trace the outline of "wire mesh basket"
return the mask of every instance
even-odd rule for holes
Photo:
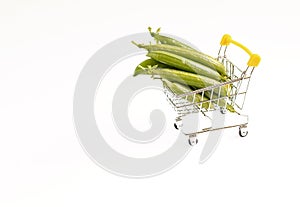
[[[251,52],[248,48],[238,42],[233,40],[230,35],[225,34],[221,41],[221,46],[218,53],[218,59],[225,67],[229,80],[224,82],[178,95],[165,84],[163,84],[165,94],[169,102],[178,115],[174,124],[175,129],[182,127],[182,118],[187,115],[193,113],[201,113],[206,117],[210,118],[208,112],[219,110],[223,115],[229,111],[246,118],[246,120],[237,124],[223,126],[218,128],[210,127],[202,129],[202,130],[189,133],[185,133],[189,138],[189,144],[194,145],[198,142],[196,135],[200,133],[234,127],[239,127],[239,134],[242,138],[247,135],[248,116],[241,113],[244,105],[251,77],[255,67],[257,67],[260,61],[260,56]],[[233,44],[244,50],[250,57],[246,68],[243,70],[238,67],[227,58],[226,55],[227,48],[229,44]],[[201,99],[196,101],[196,96],[200,95]],[[209,98],[204,99],[204,95],[207,95],[208,94]]]

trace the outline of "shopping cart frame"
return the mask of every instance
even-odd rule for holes
[[[226,114],[228,107],[233,107],[235,111],[234,113],[239,116],[244,118],[244,121],[237,124],[223,126],[221,127],[208,127],[198,131],[186,133],[181,130],[184,135],[188,136],[188,141],[191,146],[198,144],[197,135],[202,133],[236,127],[239,127],[239,135],[243,137],[247,136],[248,132],[247,128],[249,120],[247,115],[241,113],[244,105],[252,74],[254,70],[260,63],[260,56],[252,53],[249,49],[240,43],[232,39],[230,35],[226,34],[222,38],[220,44],[221,45],[219,50],[217,60],[223,64],[229,77],[229,81],[223,82],[222,83],[210,86],[179,95],[174,93],[166,84],[163,84],[164,92],[169,102],[178,115],[175,120],[174,127],[179,130],[182,126],[182,120],[184,116],[193,113],[200,113],[211,120],[212,120],[208,113],[219,109],[222,114]],[[242,70],[229,60],[226,55],[227,49],[230,44],[234,44],[244,50],[250,57],[248,61],[246,69]],[[195,99],[196,94],[201,94],[202,98],[200,102],[196,102]],[[211,97],[207,100],[203,100],[204,93],[209,93]],[[222,96],[221,92],[225,87],[227,91],[227,94]],[[207,108],[203,107],[205,103],[210,105]],[[192,97],[192,101],[187,99]],[[237,100],[238,96],[240,100]]]

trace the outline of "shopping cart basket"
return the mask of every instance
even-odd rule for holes
[[[260,61],[260,56],[252,53],[249,49],[240,43],[232,39],[230,35],[227,34],[223,36],[221,41],[217,59],[225,66],[227,74],[229,75],[230,80],[222,83],[196,90],[183,94],[177,95],[165,84],[163,85],[165,94],[169,102],[177,113],[178,115],[173,126],[177,129],[182,128],[182,120],[184,116],[193,113],[201,113],[207,118],[211,119],[208,112],[219,110],[223,114],[234,107],[234,113],[238,116],[245,117],[242,122],[220,127],[212,127],[203,128],[202,130],[188,133],[182,132],[189,137],[188,141],[191,146],[195,145],[198,141],[196,135],[201,133],[235,127],[239,127],[239,135],[244,138],[248,133],[247,129],[248,121],[248,116],[241,113],[243,108],[251,76],[255,67],[257,67]],[[246,69],[242,70],[226,58],[226,54],[227,48],[230,44],[234,44],[244,50],[250,57]],[[202,97],[201,101],[195,101],[196,94],[200,94]],[[210,94],[210,98],[205,100],[203,98],[204,94]],[[228,93],[220,93],[225,88]],[[203,107],[205,103],[206,107]]]

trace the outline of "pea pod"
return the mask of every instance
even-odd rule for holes
[[[188,45],[177,40],[173,38],[172,38],[162,35],[159,34],[160,30],[160,28],[158,28],[156,32],[152,32],[152,28],[150,27],[148,27],[148,29],[151,35],[156,41],[161,43],[162,44],[167,44],[176,46],[189,49],[190,50],[195,50],[195,49]]]
[[[211,96],[209,95],[212,93],[208,92],[205,92],[205,94],[203,97],[202,94],[189,95],[185,98],[190,102],[195,103],[202,103],[201,107],[207,109],[209,108],[209,104],[210,105],[210,109],[214,109],[215,108],[215,104],[221,107],[225,107],[225,105],[226,105],[226,109],[231,112],[235,112],[235,110],[233,106],[226,104],[226,99],[219,99],[219,102],[218,100],[212,101],[211,105],[208,100],[210,100]],[[162,79],[163,83],[172,91],[176,94],[179,95],[191,92],[194,90],[189,86],[188,86],[178,83],[169,81],[165,79]],[[213,94],[212,99],[217,99],[218,96],[215,94]]]
[[[144,70],[146,69],[159,67],[160,68],[165,68],[170,67],[153,59],[147,59],[145,60],[138,65],[135,70],[133,76],[136,76],[140,74],[146,74],[148,73]]]
[[[142,74],[153,75],[157,75],[161,77],[164,81],[168,80],[174,84],[178,84],[171,88],[173,92],[179,95],[185,93],[217,84],[218,82],[203,76],[189,73],[172,69],[162,68],[158,68],[144,67],[141,72],[136,75]],[[215,89],[213,94],[211,97],[211,91],[206,91],[204,95],[202,100],[216,99],[219,97],[226,97],[227,93],[227,87],[223,86],[220,90],[220,95],[218,89]],[[220,107],[224,107],[226,103],[225,99],[220,98],[219,101],[213,101],[214,104],[218,104]],[[148,63],[157,63],[151,61],[154,61],[150,59],[143,62],[138,66],[136,70],[140,70],[140,65],[149,66]],[[235,112],[233,106],[227,104],[226,107],[230,112]],[[198,94],[195,96],[198,103],[199,96],[203,96]],[[188,100],[192,102],[191,98],[192,96],[188,96]],[[205,106],[205,102],[203,106],[207,109]]]
[[[152,51],[147,54],[147,56],[152,58],[157,61],[173,67],[184,71],[202,75],[213,79],[218,81],[225,80],[226,80],[226,78],[222,76],[217,72],[205,66],[194,61],[168,52],[158,51]]]
[[[177,95],[186,94],[184,93],[192,92],[192,89],[188,86],[178,83],[169,81],[165,79],[162,79],[163,83],[173,92]],[[189,95],[186,100],[193,103],[199,103],[203,102],[201,106],[202,106],[202,108],[208,109],[209,107],[209,99],[205,96],[203,96],[199,94],[195,94],[195,96],[193,95]],[[210,108],[212,109],[214,107],[211,103],[211,107]]]
[[[227,102],[226,104],[226,97],[222,96],[223,95],[218,96],[218,91],[216,88],[216,92],[215,90],[212,96],[210,91],[206,91],[205,94],[206,97],[208,97],[208,99],[216,99],[215,101],[211,101],[215,104],[221,107],[225,107],[226,105],[226,109],[231,112],[236,112],[233,106],[228,104]]]
[[[200,75],[182,71],[174,69],[160,68],[153,69],[147,68],[146,67],[143,74],[153,75],[157,75],[161,77],[162,79],[166,79],[173,82],[177,82],[183,84],[183,85],[187,85],[198,88],[204,88],[206,87],[215,85],[221,83],[217,81],[207,77]],[[227,94],[227,88],[223,86],[224,87],[221,87],[220,95],[225,97]],[[217,90],[214,93],[218,94]]]
[[[150,45],[138,44],[134,42],[131,42],[140,48],[146,49],[148,52],[157,51],[162,51],[171,53],[194,61],[204,65],[212,69],[212,70],[216,70],[219,74],[226,76],[226,70],[224,66],[224,65],[214,58],[201,52],[197,51],[192,51],[188,49],[171,45],[160,44]]]

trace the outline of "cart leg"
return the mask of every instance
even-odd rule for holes
[[[188,143],[192,146],[196,145],[198,142],[198,140],[195,133],[194,135],[190,135],[188,141]]]
[[[242,137],[244,137],[248,135],[248,133],[247,126],[240,126],[239,129],[239,135]]]

